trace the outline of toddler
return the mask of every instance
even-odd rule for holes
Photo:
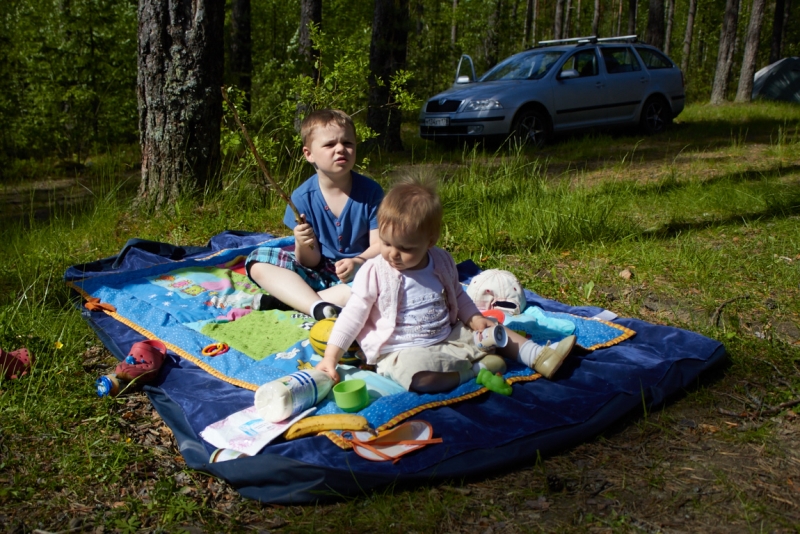
[[[317,366],[335,381],[339,379],[336,367],[345,350],[357,338],[369,364],[376,364],[378,373],[396,381],[408,390],[423,393],[446,392],[475,377],[482,367],[494,373],[505,371],[505,361],[478,348],[473,341],[473,331],[485,329],[497,324],[482,315],[460,284],[454,260],[447,252],[435,246],[439,238],[443,209],[433,183],[420,178],[407,178],[393,187],[381,204],[378,214],[380,254],[366,262],[356,274],[350,299],[338,318],[331,333],[323,359]],[[541,346],[506,328],[509,343],[498,351],[501,356],[521,361],[547,378],[551,378],[574,346],[576,336],[570,336],[553,345]]]

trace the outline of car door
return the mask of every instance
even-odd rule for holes
[[[648,72],[641,65],[638,58],[630,46],[620,45],[622,46],[604,46],[600,48],[603,59],[606,83],[607,105],[605,112],[604,122],[608,124],[614,123],[635,121],[637,110],[647,92],[650,77]]]
[[[604,75],[600,71],[596,50],[594,46],[580,49],[572,53],[561,66],[560,70],[556,73],[553,89],[553,100],[555,112],[553,119],[554,130],[591,126],[599,123],[604,117],[604,106],[606,99]]]

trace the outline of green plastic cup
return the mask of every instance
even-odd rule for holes
[[[333,389],[335,402],[339,408],[346,412],[355,412],[364,408],[369,403],[369,397],[365,381],[361,379],[353,379],[343,381],[335,385]]]

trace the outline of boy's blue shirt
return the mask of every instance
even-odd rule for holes
[[[338,219],[330,211],[320,190],[317,174],[313,175],[296,189],[291,196],[293,202],[301,214],[305,214],[307,222],[312,226],[320,244],[322,256],[336,261],[357,256],[369,247],[369,232],[378,228],[377,219],[377,211],[383,196],[383,190],[378,183],[351,170],[352,186],[348,200]],[[292,209],[287,206],[283,222],[292,230],[297,225]]]

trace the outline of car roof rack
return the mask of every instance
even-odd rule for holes
[[[637,42],[637,35],[626,35],[624,36],[608,37],[600,38],[593,36],[579,37],[563,39],[539,41],[537,46],[549,46],[574,43],[579,45],[588,44],[594,44],[604,42]]]

